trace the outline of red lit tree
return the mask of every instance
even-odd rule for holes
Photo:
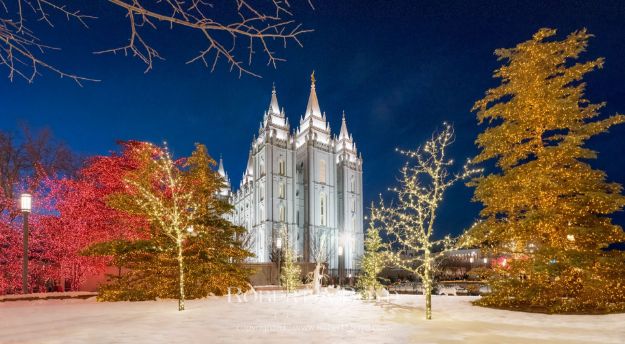
[[[40,223],[46,239],[50,244],[48,258],[56,263],[56,279],[61,280],[70,279],[70,290],[76,290],[84,281],[87,276],[102,273],[110,259],[106,257],[85,256],[80,253],[95,243],[113,240],[131,240],[145,236],[143,228],[146,224],[142,217],[130,214],[110,207],[107,203],[110,196],[123,190],[124,186],[122,180],[124,174],[137,168],[138,162],[128,155],[123,153],[95,157],[89,160],[84,168],[79,171],[75,179],[48,180],[46,186],[49,191],[47,201],[54,206],[57,216],[48,216],[41,219]],[[124,147],[133,146],[133,142],[123,143]]]
[[[13,195],[19,194],[21,184],[33,194],[33,211],[30,215],[29,224],[29,290],[38,292],[54,289],[64,289],[64,280],[69,280],[69,290],[77,290],[88,276],[102,273],[111,258],[83,256],[80,252],[94,243],[116,239],[130,239],[137,238],[141,232],[138,228],[145,224],[142,219],[114,209],[107,206],[107,198],[113,193],[118,192],[122,189],[121,178],[126,171],[136,168],[136,164],[128,156],[120,155],[103,156],[89,159],[87,166],[78,172],[75,178],[50,177],[46,171],[39,168],[34,178],[26,177],[14,187]],[[5,209],[0,215],[0,293],[11,293],[21,290],[22,259],[23,255],[22,242],[22,221],[15,197],[7,197],[0,193],[0,209]],[[61,284],[60,288],[54,284]]]

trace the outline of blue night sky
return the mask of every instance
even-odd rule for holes
[[[364,157],[365,206],[394,183],[403,159],[394,152],[394,147],[413,148],[424,142],[444,120],[453,122],[458,136],[450,154],[460,161],[477,154],[473,142],[480,129],[470,107],[496,82],[490,75],[498,65],[493,53],[496,48],[509,47],[528,39],[541,27],[557,28],[561,37],[583,26],[596,35],[585,58],[606,57],[605,69],[589,74],[587,96],[593,102],[608,101],[603,114],[625,113],[625,1],[538,1],[530,5],[523,1],[315,1],[315,11],[300,4],[294,8],[296,19],[315,31],[303,37],[303,48],[292,45],[286,50],[277,50],[287,60],[274,70],[259,53],[252,68],[263,78],[240,77],[221,63],[213,74],[201,64],[185,64],[201,47],[201,40],[185,31],[164,31],[152,41],[167,60],[156,62],[153,70],[144,75],[144,67],[138,60],[118,55],[94,55],[90,52],[125,44],[129,32],[122,12],[116,12],[104,1],[93,2],[83,11],[100,16],[86,31],[58,16],[55,29],[40,36],[49,44],[62,47],[62,51],[48,53],[50,61],[67,71],[102,80],[97,83],[85,83],[82,88],[47,71],[31,85],[21,80],[0,82],[0,130],[16,131],[19,123],[25,122],[34,128],[48,127],[74,150],[83,155],[105,154],[116,148],[116,140],[136,139],[156,142],[167,141],[176,155],[185,155],[191,151],[195,142],[205,143],[214,157],[223,154],[226,169],[236,187],[244,169],[250,144],[269,102],[272,82],[276,84],[280,106],[284,107],[293,127],[305,110],[310,87],[309,74],[315,69],[318,96],[322,110],[326,112],[334,133],[338,133],[342,109],[346,111],[348,127]],[[481,207],[471,201],[472,189],[460,184],[451,189],[440,213],[439,232],[458,233],[472,223]],[[589,142],[591,147],[600,150],[599,159],[592,165],[606,170],[610,180],[625,184],[625,124]],[[618,214],[618,222],[625,225],[625,216]]]

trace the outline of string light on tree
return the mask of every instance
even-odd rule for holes
[[[499,49],[494,53],[505,63],[495,71],[494,77],[501,80],[501,85],[486,92],[486,96],[474,104],[479,122],[490,125],[475,140],[481,150],[474,163],[494,161],[498,170],[487,176],[476,179],[470,184],[476,186],[474,198],[484,205],[479,223],[470,229],[465,241],[472,245],[481,244],[484,250],[508,257],[490,280],[493,292],[479,300],[478,304],[517,309],[537,309],[547,312],[608,312],[625,310],[625,252],[605,249],[611,243],[625,241],[625,234],[621,227],[613,224],[609,216],[625,207],[622,185],[607,182],[605,172],[590,167],[588,160],[597,158],[596,152],[583,146],[587,140],[625,121],[625,115],[616,115],[599,118],[599,111],[606,103],[593,104],[585,98],[584,74],[603,67],[604,58],[578,62],[592,36],[585,29],[575,31],[562,40],[555,39],[556,30],[546,28],[540,30],[529,40],[509,49]]]
[[[206,297],[209,293],[222,294],[230,287],[246,288],[248,281],[248,270],[239,264],[252,254],[244,250],[240,239],[245,230],[232,224],[224,218],[224,214],[230,212],[232,207],[217,197],[217,191],[223,187],[224,181],[218,173],[211,168],[215,163],[208,154],[205,146],[197,144],[195,150],[188,158],[173,160],[167,148],[144,142],[132,142],[124,145],[122,156],[129,158],[123,165],[127,169],[106,178],[120,184],[120,190],[107,196],[108,206],[121,212],[141,217],[145,225],[141,227],[145,231],[137,238],[127,237],[95,244],[86,249],[86,254],[98,256],[113,256],[114,264],[128,268],[127,272],[112,279],[111,283],[101,286],[98,299],[107,301],[124,300],[142,300],[158,298],[179,298],[179,310],[184,310],[186,297]],[[105,167],[96,171],[110,170]]]
[[[356,286],[360,293],[363,299],[375,298],[377,290],[381,289],[382,285],[378,279],[380,274],[385,266],[385,260],[384,247],[378,230],[374,224],[378,222],[379,211],[372,203],[371,210],[371,219],[364,243],[365,249],[364,254],[361,260],[361,273],[358,279]]]
[[[392,242],[388,244],[387,252],[391,263],[397,267],[411,272],[420,277],[423,284],[426,302],[425,315],[426,319],[432,319],[431,297],[433,286],[433,272],[436,268],[436,259],[453,248],[451,237],[447,236],[439,240],[434,239],[435,224],[438,210],[446,190],[457,182],[480,173],[481,169],[471,168],[467,164],[461,173],[451,175],[448,169],[454,162],[446,156],[446,149],[453,143],[454,137],[453,127],[445,122],[442,129],[426,142],[424,146],[414,151],[396,150],[409,159],[401,170],[400,186],[389,189],[398,196],[395,202],[388,206],[381,200],[379,205],[372,210],[372,220],[379,229],[385,231]]]

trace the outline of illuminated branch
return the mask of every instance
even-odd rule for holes
[[[379,206],[372,208],[371,217],[372,224],[387,233],[390,240],[387,249],[388,259],[395,266],[411,272],[420,277],[424,285],[426,300],[426,319],[431,319],[431,294],[433,286],[433,272],[437,267],[437,258],[454,247],[452,237],[447,236],[439,240],[433,240],[438,207],[443,199],[444,192],[455,183],[479,173],[481,169],[470,169],[468,162],[461,173],[451,175],[448,170],[454,161],[446,157],[446,148],[454,142],[454,132],[452,126],[445,123],[442,131],[434,135],[423,147],[413,151],[397,150],[414,162],[408,163],[401,169],[400,187],[389,189],[397,195],[396,203],[387,205],[381,200]]]
[[[176,247],[179,272],[179,310],[184,310],[185,292],[183,249],[184,240],[193,233],[190,229],[198,215],[200,209],[194,201],[194,193],[193,189],[186,188],[179,167],[172,158],[167,148],[162,149],[150,144],[146,144],[137,149],[148,149],[152,153],[149,162],[153,171],[154,180],[146,180],[140,176],[135,176],[125,180],[126,185],[136,196],[133,200],[138,207],[146,213],[150,221],[156,224],[156,228],[160,230],[172,240]]]

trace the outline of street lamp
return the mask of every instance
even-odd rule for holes
[[[277,261],[278,267],[278,285],[280,285],[281,268],[281,264],[282,246],[282,240],[279,236],[276,240],[276,246],[278,250],[278,263]]]
[[[32,196],[27,193],[22,193],[20,200],[20,209],[23,215],[23,264],[22,283],[23,295],[28,293],[28,229],[28,216],[31,211],[32,205]]]

